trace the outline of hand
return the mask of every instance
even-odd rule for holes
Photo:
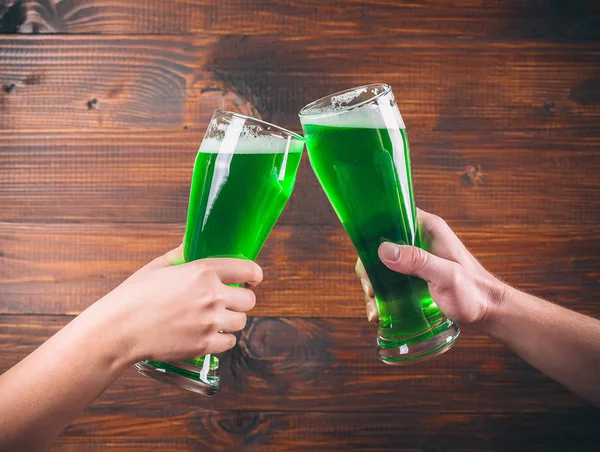
[[[204,259],[174,266],[182,261],[182,246],[156,259],[135,273],[118,287],[90,308],[93,314],[108,319],[112,334],[118,334],[125,353],[129,354],[132,362],[147,359],[160,361],[187,359],[204,355],[223,352],[235,346],[236,338],[230,333],[244,329],[247,320],[246,313],[255,306],[255,295],[251,289],[227,286],[230,284],[248,284],[253,287],[260,283],[263,277],[261,268],[252,261],[233,259]]]
[[[470,324],[484,328],[486,320],[513,289],[498,280],[485,270],[466,248],[442,218],[418,209],[418,218],[421,235],[426,246],[432,252],[427,252],[417,247],[396,245],[391,243],[383,243],[379,249],[379,257],[385,265],[394,271],[419,277],[427,281],[432,298],[447,317],[461,324]],[[367,317],[369,321],[376,321],[379,316],[372,288],[361,260],[356,263],[356,274],[360,278],[365,294],[367,309]]]

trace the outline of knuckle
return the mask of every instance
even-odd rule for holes
[[[417,247],[413,247],[410,256],[411,264],[413,269],[417,270],[421,269],[427,265],[428,258],[428,254],[422,249]]]
[[[207,286],[204,290],[203,298],[209,308],[213,308],[216,309],[220,307],[224,302],[223,297],[221,291],[217,287],[211,286]]]
[[[224,306],[225,302],[225,297],[223,291],[223,286],[219,282],[215,281],[210,281],[205,283],[203,290],[203,297],[210,306],[215,308],[219,308]]]
[[[216,275],[214,271],[205,261],[199,260],[195,266],[196,275],[199,279],[204,281],[208,280],[212,280]]]
[[[463,285],[464,281],[464,275],[463,271],[459,268],[453,267],[450,271],[448,280],[449,284],[449,288],[454,291],[455,291]]]
[[[444,219],[439,216],[435,215],[432,215],[431,221],[432,229],[435,230],[441,230],[448,229],[448,226],[449,227]]]
[[[216,310],[212,310],[212,309],[207,312],[203,312],[202,322],[204,325],[207,331],[211,331],[216,327],[218,326],[219,320],[219,314]]]
[[[216,306],[216,307],[220,308],[225,306],[226,297],[225,296],[221,290],[217,289],[216,288],[213,292],[213,301]]]
[[[207,303],[201,303],[198,309],[199,323],[202,328],[203,332],[207,332],[209,333],[217,330],[220,328],[221,320],[221,316],[223,311],[216,303],[211,301]]]

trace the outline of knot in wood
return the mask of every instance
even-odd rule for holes
[[[461,174],[461,178],[464,184],[468,187],[480,186],[484,185],[485,181],[485,176],[480,164],[475,165],[467,165],[465,169]]]
[[[17,86],[13,83],[5,85],[3,85],[2,89],[5,93],[10,94],[16,87]]]
[[[87,106],[89,110],[93,109],[98,108],[98,101],[95,97],[87,102]]]

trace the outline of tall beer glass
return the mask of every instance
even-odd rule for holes
[[[430,296],[426,282],[418,278],[395,273],[387,268],[378,258],[378,248],[383,241],[423,247],[417,224],[411,169],[409,144],[404,123],[390,87],[384,83],[355,88],[325,97],[306,106],[299,113],[303,128],[311,165],[327,196],[357,251],[372,284],[379,312],[377,348],[378,357],[387,364],[400,364],[440,354],[451,348],[459,333],[458,326],[445,317]]]
[[[290,196],[293,189],[304,145],[303,139],[300,135],[260,120],[234,113],[217,110],[213,116],[200,147],[194,165],[184,242],[184,262],[211,257],[224,257],[255,260]],[[164,362],[144,361],[135,365],[138,371],[157,380],[208,396],[214,395],[220,388],[217,356],[208,356],[176,362]]]

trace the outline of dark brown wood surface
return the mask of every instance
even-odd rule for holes
[[[452,352],[419,365],[400,369],[382,365],[373,354],[374,329],[364,321],[355,319],[254,318],[242,334],[236,349],[224,356],[221,365],[224,388],[222,393],[209,401],[139,376],[132,370],[127,372],[79,419],[69,428],[55,450],[89,450],[110,446],[118,450],[135,450],[154,447],[187,450],[241,447],[244,443],[250,449],[284,450],[310,448],[346,451],[350,447],[371,450],[531,450],[543,446],[547,449],[566,450],[575,443],[578,450],[595,450],[599,414],[500,345],[467,330]],[[0,356],[0,366],[6,367],[26,354],[70,319],[66,316],[0,316],[0,338],[7,347],[7,353]]]
[[[600,70],[600,2],[591,0],[326,1],[258,0],[0,0],[0,371],[6,370],[149,259],[177,245],[182,237],[193,158],[213,109],[224,108],[256,116],[300,131],[296,113],[307,102],[337,90],[364,83],[384,81],[392,84],[409,131],[418,205],[443,216],[485,266],[511,284],[583,313],[600,317]],[[419,365],[400,369],[379,364],[374,354],[375,328],[365,322],[361,291],[353,276],[355,253],[304,158],[294,194],[259,259],[267,279],[258,291],[259,304],[236,349],[222,358],[223,392],[209,401],[127,372],[76,421],[53,446],[56,451],[137,450],[274,450],[542,451],[597,450],[600,442],[600,414],[495,342],[467,328],[452,352]]]
[[[178,245],[183,234],[183,225],[120,223],[55,223],[45,224],[6,222],[0,224],[0,247],[4,264],[0,269],[1,286],[0,313],[23,314],[76,314],[122,281],[130,274],[154,257]],[[342,227],[280,226],[275,227],[258,260],[263,267],[266,279],[257,290],[259,302],[252,314],[263,316],[361,318],[365,316],[360,287],[353,272],[356,255]],[[600,307],[595,297],[600,291],[598,279],[599,257],[589,250],[600,248],[600,231],[593,227],[566,228],[499,226],[491,227],[462,226],[458,234],[487,268],[513,285],[585,313],[600,316]]]
[[[292,0],[233,0],[217,2],[209,0],[121,0],[117,2],[105,0],[1,0],[10,7],[10,19],[3,23],[3,30],[30,33],[142,34],[173,34],[206,33],[218,35],[254,35],[323,36],[349,38],[368,36],[395,36],[408,34],[418,36],[446,36],[460,38],[487,37],[496,39],[525,38],[557,40],[585,40],[596,41],[600,39],[600,5],[595,1],[517,0],[483,2],[479,0],[458,0],[450,4],[447,0],[400,1],[392,0],[361,1],[357,0],[333,1],[306,0],[299,2]]]

